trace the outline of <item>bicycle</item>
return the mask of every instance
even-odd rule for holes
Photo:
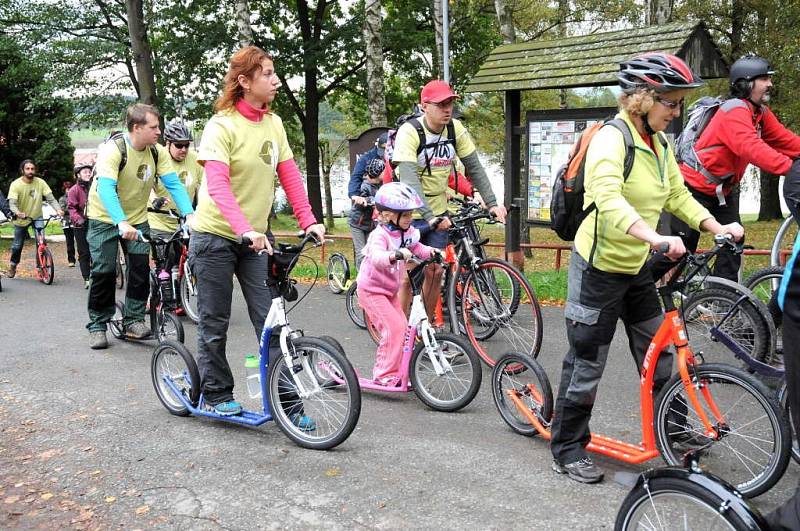
[[[480,387],[482,376],[480,360],[469,343],[457,335],[435,331],[429,321],[422,297],[422,285],[424,278],[424,268],[431,263],[441,263],[441,258],[435,253],[429,260],[422,260],[412,257],[408,261],[418,266],[408,272],[412,293],[412,302],[403,347],[400,380],[397,386],[389,387],[359,375],[358,383],[362,389],[393,393],[405,393],[413,390],[421,401],[433,410],[450,412],[462,409],[474,399]]]
[[[286,436],[300,446],[313,449],[331,449],[347,439],[356,426],[361,411],[361,396],[356,375],[349,361],[335,347],[331,338],[314,338],[305,336],[301,330],[293,330],[288,323],[285,302],[298,296],[289,276],[305,246],[311,242],[317,245],[311,234],[295,245],[280,243],[274,248],[274,254],[268,257],[266,283],[271,293],[272,303],[260,339],[259,373],[262,411],[244,411],[239,415],[226,417],[205,409],[200,387],[200,377],[194,357],[185,346],[173,341],[164,342],[155,349],[151,362],[151,376],[158,399],[171,414],[181,416],[193,415],[236,424],[255,426],[274,420]],[[272,334],[279,335],[281,355],[269,358],[269,341]],[[294,423],[298,415],[313,419],[313,425]],[[246,238],[241,238],[244,244],[252,243]]]
[[[703,446],[706,470],[725,470],[719,473],[729,479],[744,496],[753,497],[765,492],[779,480],[787,467],[791,442],[788,425],[780,406],[765,386],[744,371],[725,364],[706,364],[697,359],[688,344],[683,321],[675,305],[673,294],[684,289],[691,279],[676,275],[657,290],[666,311],[664,320],[647,349],[640,376],[640,403],[642,444],[632,444],[594,433],[586,449],[633,464],[643,463],[660,455],[668,465],[678,465],[685,450]],[[554,404],[551,387],[545,371],[535,359],[526,354],[513,352],[501,357],[492,373],[492,395],[501,417],[515,432],[529,436],[538,434],[549,441]],[[655,368],[662,350],[671,345],[676,348],[678,372],[663,387],[654,403],[652,394]],[[678,263],[679,273],[685,270],[690,258],[686,256]],[[724,245],[728,238],[720,235],[714,238],[717,247]]]
[[[149,243],[154,261],[149,273],[149,294],[147,303],[151,334],[147,339],[155,339],[160,342],[172,339],[183,344],[185,333],[182,323],[174,313],[177,307],[176,290],[178,286],[177,279],[167,267],[168,263],[174,263],[170,256],[174,242],[188,237],[188,228],[181,217],[181,224],[177,231],[168,239],[163,239],[154,237],[148,238],[140,232],[137,237],[139,241]],[[116,313],[109,323],[110,331],[115,338],[124,340],[133,339],[128,337],[125,331],[124,316],[124,304],[118,300],[115,305]]]
[[[180,247],[180,252],[177,263],[177,270],[172,271],[173,279],[173,288],[178,295],[180,305],[175,315],[180,315],[179,310],[182,309],[186,316],[195,324],[199,324],[199,313],[197,307],[197,301],[196,278],[191,268],[188,260],[189,244],[190,237],[188,231],[183,233],[179,241]],[[182,219],[179,213],[174,210],[165,210],[148,207],[148,212],[167,215],[172,218],[180,221]]]
[[[458,213],[450,217],[452,224],[450,232],[453,249],[447,254],[456,258],[451,259],[447,274],[446,295],[451,331],[465,334],[483,361],[491,368],[495,365],[497,357],[496,353],[508,350],[522,351],[534,357],[538,356],[542,340],[542,319],[541,310],[533,289],[525,276],[511,264],[503,260],[486,257],[483,247],[489,239],[481,239],[477,221],[483,219],[492,219],[492,215],[474,203],[459,200],[462,206]]]
[[[43,284],[48,285],[52,285],[54,278],[54,259],[48,247],[45,235],[45,231],[47,226],[51,220],[60,220],[60,216],[52,216],[45,219],[41,218],[34,219],[31,224],[34,229],[35,240],[36,244],[35,257],[35,272],[37,280]],[[37,223],[42,223],[38,228]]]
[[[327,265],[327,276],[329,289],[335,294],[339,294],[348,289],[350,276],[350,267],[347,259],[342,253],[334,252],[329,257]]]
[[[618,531],[683,529],[695,529],[705,531],[721,530],[756,531],[769,529],[767,522],[758,510],[747,502],[735,488],[715,475],[703,471],[699,463],[701,449],[688,452],[681,467],[666,467],[649,470],[639,475],[635,484],[622,503],[616,517],[614,529]]]

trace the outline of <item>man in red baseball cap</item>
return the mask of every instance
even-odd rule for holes
[[[466,170],[466,174],[490,210],[500,222],[505,222],[506,208],[497,203],[488,177],[480,161],[474,144],[464,125],[457,119],[453,119],[454,103],[458,96],[447,81],[432,80],[423,87],[420,98],[423,116],[409,119],[397,131],[392,160],[397,166],[397,173],[400,181],[412,186],[423,200],[424,206],[416,212],[415,226],[420,230],[422,243],[444,250],[448,242],[448,231],[452,224],[447,217],[447,197],[448,181],[456,159],[460,159]],[[423,290],[429,315],[435,306],[439,291],[430,287],[439,285],[443,271],[439,266],[426,268]],[[443,218],[435,230],[431,227],[439,217]]]

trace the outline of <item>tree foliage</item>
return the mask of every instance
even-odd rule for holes
[[[69,129],[72,119],[71,107],[68,101],[50,96],[43,88],[44,71],[42,67],[28,60],[23,49],[16,44],[13,39],[0,35],[0,93],[4,95],[0,100],[0,188],[6,190],[11,181],[19,176],[18,168],[21,161],[29,158],[35,160],[41,174],[54,190],[60,190],[60,181],[72,177],[73,150],[69,135]]]

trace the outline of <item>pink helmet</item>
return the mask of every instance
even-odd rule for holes
[[[415,190],[407,184],[399,182],[393,182],[382,185],[378,190],[374,198],[374,202],[376,207],[379,211],[388,210],[400,212],[415,210],[423,206],[423,202]]]

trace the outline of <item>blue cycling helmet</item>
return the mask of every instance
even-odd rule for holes
[[[423,202],[415,190],[407,184],[399,182],[391,182],[380,187],[374,198],[375,207],[380,211],[388,210],[398,212],[404,212],[418,209],[423,206]]]

